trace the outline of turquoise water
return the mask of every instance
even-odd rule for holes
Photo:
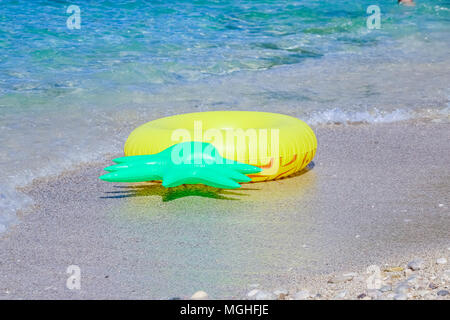
[[[158,117],[182,112],[223,109],[276,111],[300,117],[311,123],[362,121],[371,122],[394,121],[421,116],[448,117],[448,107],[450,71],[450,0],[418,1],[415,7],[398,6],[396,1],[382,1],[378,3],[381,11],[381,29],[371,31],[366,27],[367,9],[374,1],[88,1],[78,4],[81,11],[81,28],[70,30],[65,23],[70,15],[66,11],[71,1],[1,1],[0,14],[0,144],[4,148],[0,158],[0,231],[15,219],[15,211],[31,202],[14,188],[31,182],[33,178],[57,174],[77,163],[103,159],[106,153],[119,153],[128,134],[137,125]]]
[[[151,90],[163,85],[184,83],[214,75],[222,75],[243,70],[264,70],[284,65],[298,64],[308,59],[318,59],[331,52],[353,52],[382,43],[387,43],[411,36],[424,39],[448,31],[450,15],[450,1],[420,1],[420,5],[413,9],[399,7],[395,1],[383,1],[380,8],[382,15],[382,29],[369,33],[366,28],[366,9],[373,1],[122,1],[97,1],[81,6],[81,30],[69,30],[65,24],[69,14],[64,11],[71,2],[61,1],[2,1],[0,16],[0,94],[13,98],[15,94],[25,94],[43,103],[81,89],[102,93],[106,90]],[[23,98],[22,103],[36,104]]]

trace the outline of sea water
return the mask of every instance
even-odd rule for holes
[[[16,221],[16,212],[32,202],[16,189],[39,177],[53,176],[78,164],[101,160],[108,154],[120,153],[127,136],[135,126],[159,117],[194,111],[223,110],[254,110],[280,112],[301,118],[311,124],[365,122],[391,122],[418,117],[449,118],[450,48],[450,0],[417,0],[414,7],[399,6],[396,1],[329,1],[315,0],[293,1],[232,0],[228,1],[84,1],[4,1],[0,2],[0,194],[0,232]],[[370,5],[377,5],[379,25],[368,23],[374,11],[366,11]]]

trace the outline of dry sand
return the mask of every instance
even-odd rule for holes
[[[21,222],[2,235],[0,242],[0,299],[31,298],[153,298],[187,297],[198,290],[204,290],[213,298],[244,298],[249,288],[257,285],[271,290],[281,287],[295,287],[296,283],[312,283],[318,277],[334,272],[360,270],[371,264],[383,265],[444,252],[450,245],[450,143],[450,126],[449,122],[410,121],[389,124],[314,127],[320,147],[311,169],[279,181],[244,185],[242,189],[229,191],[203,187],[179,187],[167,190],[156,184],[119,185],[100,181],[98,177],[109,162],[87,166],[54,179],[37,181],[25,191],[36,201],[36,208],[21,217]],[[81,269],[81,290],[69,290],[66,286],[68,265],[78,265]]]

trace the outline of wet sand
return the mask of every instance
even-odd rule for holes
[[[450,126],[448,122],[408,121],[391,124],[385,124],[315,127],[319,147],[314,163],[300,174],[279,181],[249,184],[232,191],[196,186],[165,189],[157,184],[117,184],[100,181],[98,177],[108,162],[86,166],[53,179],[36,181],[25,191],[36,201],[36,209],[21,216],[21,222],[2,235],[0,242],[0,299],[32,298],[96,299],[111,298],[151,298],[188,297],[197,290],[204,290],[213,298],[241,298],[255,284],[271,289],[303,282],[322,274],[359,269],[371,264],[380,264],[410,256],[425,254],[450,247]],[[81,269],[81,290],[66,289],[66,267],[77,264]]]

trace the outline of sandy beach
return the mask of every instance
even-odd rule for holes
[[[205,290],[212,299],[243,298],[251,288],[262,287],[268,290],[313,285],[318,278],[345,271],[358,272],[370,265],[396,264],[416,258],[431,259],[442,256],[448,259],[450,251],[450,184],[450,123],[444,119],[434,121],[429,119],[382,124],[323,125],[314,127],[319,145],[316,157],[307,170],[285,179],[271,182],[246,184],[240,189],[230,191],[196,186],[167,189],[155,183],[126,184],[106,183],[97,178],[111,161],[83,166],[54,178],[35,181],[24,190],[34,200],[35,206],[21,214],[19,223],[0,235],[0,299],[152,299],[185,298],[200,290]],[[66,286],[68,265],[78,265],[81,271],[81,290],[69,290]]]

